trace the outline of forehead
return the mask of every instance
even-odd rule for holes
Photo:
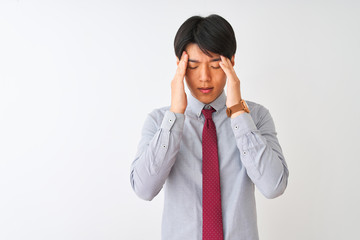
[[[216,59],[220,58],[220,55],[212,52],[208,52],[213,56],[211,57],[207,55],[202,51],[201,50],[198,45],[194,43],[191,43],[186,46],[185,50],[189,56],[189,61],[192,62],[191,60],[193,60],[197,62],[209,62],[213,60],[218,60]]]

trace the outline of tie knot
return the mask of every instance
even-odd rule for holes
[[[207,119],[212,119],[212,113],[216,111],[215,109],[211,107],[210,109],[203,109],[202,112],[206,120]]]

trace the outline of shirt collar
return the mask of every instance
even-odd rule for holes
[[[188,94],[188,105],[191,109],[191,111],[195,113],[198,117],[200,117],[202,109],[205,107],[207,107],[209,105],[214,108],[217,112],[226,106],[226,96],[224,90],[223,90],[221,94],[212,102],[208,104],[205,104],[201,102],[194,97],[193,98],[192,94]]]

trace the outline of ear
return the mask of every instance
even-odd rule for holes
[[[234,54],[231,58],[231,62],[233,67],[235,64],[235,60],[234,62],[235,56]]]

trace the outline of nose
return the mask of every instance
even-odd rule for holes
[[[211,78],[210,74],[210,70],[208,66],[202,66],[200,69],[199,73],[200,75],[199,77],[200,81],[209,81]]]

